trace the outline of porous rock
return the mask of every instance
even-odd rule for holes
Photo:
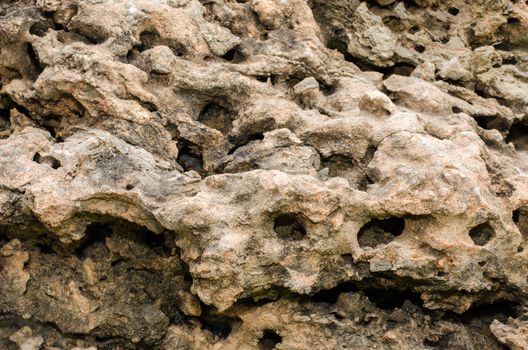
[[[527,349],[528,235],[528,6],[524,1],[264,0],[237,1],[159,0],[21,0],[0,3],[0,348],[10,349],[491,349]]]

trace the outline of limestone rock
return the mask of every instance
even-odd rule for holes
[[[15,333],[11,335],[10,340],[18,345],[19,350],[36,350],[40,349],[43,342],[43,337],[39,336],[32,337],[32,329],[26,326]]]
[[[17,349],[315,349],[526,349],[526,299],[528,295],[528,77],[528,6],[524,1],[266,0],[237,1],[151,0],[12,0],[0,1],[0,349]]]
[[[526,322],[518,319],[509,319],[506,325],[497,320],[495,320],[490,326],[492,332],[502,343],[506,345],[510,348],[514,350],[522,350],[528,348],[528,331],[527,327]]]

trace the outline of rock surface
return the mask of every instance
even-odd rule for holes
[[[121,349],[528,349],[528,95],[528,5],[525,1],[503,0],[448,1],[440,0],[248,0],[6,0],[0,2],[0,344],[1,350]]]

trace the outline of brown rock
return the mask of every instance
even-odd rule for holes
[[[527,45],[528,7],[524,1],[349,1],[253,0],[249,1],[147,0],[40,0],[0,1],[0,349],[300,349],[477,349],[526,348],[525,301],[528,296],[528,208]]]

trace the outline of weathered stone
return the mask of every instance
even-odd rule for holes
[[[527,4],[522,1],[353,1],[253,0],[249,1],[147,0],[0,1],[0,349],[302,349],[478,349],[528,349],[525,324],[528,289],[528,151]]]

